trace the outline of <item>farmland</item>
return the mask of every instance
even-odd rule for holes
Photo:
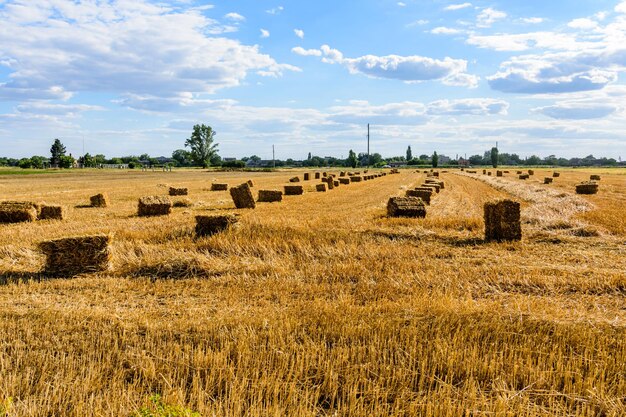
[[[386,200],[422,183],[427,174],[410,170],[320,193],[314,191],[315,181],[301,182],[306,191],[303,196],[286,196],[281,203],[258,203],[256,210],[235,210],[228,191],[209,191],[212,181],[237,185],[251,179],[255,196],[259,189],[281,189],[298,171],[261,173],[188,171],[161,172],[91,171],[50,175],[0,175],[1,199],[63,204],[66,220],[0,225],[0,407],[11,402],[9,416],[128,416],[148,404],[150,395],[160,393],[164,402],[196,411],[203,416],[454,416],[503,415],[626,416],[626,170],[563,170],[551,185],[540,181],[553,171],[539,170],[525,182],[512,173],[500,178],[451,171],[440,175],[446,188],[434,197],[425,219],[387,218]],[[39,273],[45,260],[36,245],[45,239],[105,233],[112,235],[111,271],[64,279],[44,279]],[[522,202],[522,242],[484,243],[483,203],[507,197]],[[166,195],[169,186],[189,188],[186,207],[178,207],[167,217],[137,218],[137,199],[145,195]],[[195,214],[241,213],[239,224],[223,233],[196,239],[193,232]],[[598,195],[576,196],[573,187],[593,173],[603,176]],[[107,192],[111,203],[107,208],[83,207],[91,195]]]

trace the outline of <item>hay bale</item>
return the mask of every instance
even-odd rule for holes
[[[228,184],[220,183],[212,183],[211,186],[211,191],[227,191],[228,189]]]
[[[300,182],[300,181],[299,177],[295,176],[297,177],[293,177],[289,179],[290,184],[291,183],[295,183]]]
[[[324,183],[319,183],[321,184],[316,184],[316,191],[319,192],[326,192],[327,190],[326,184]]]
[[[39,211],[38,216],[38,220],[63,220],[63,206],[42,204]]]
[[[46,263],[44,269],[44,273],[52,276],[67,277],[71,277],[79,274],[106,271],[109,267],[110,253],[109,246],[111,238],[109,235],[98,235],[94,236],[89,236],[65,238],[41,242],[39,246],[41,251],[46,255]]]
[[[592,175],[591,174],[590,179],[592,181],[600,181],[601,179],[600,175],[594,175],[596,174]]]
[[[388,216],[393,217],[413,217],[422,218],[426,217],[426,208],[424,203],[420,198],[414,197],[393,197],[388,200],[387,211]]]
[[[304,181],[309,181],[310,179],[310,173],[304,173],[303,178],[304,176]]]
[[[510,173],[510,171],[506,170],[502,171],[506,174]]]
[[[529,179],[529,175],[527,174],[523,174],[519,175],[519,179],[521,180],[524,180]]]
[[[101,193],[90,197],[90,203],[91,207],[98,207],[103,208],[107,207],[109,203],[109,199],[107,194]]]
[[[497,172],[496,170],[496,176],[498,177],[502,177],[503,175],[503,171],[498,170]]]
[[[258,202],[278,202],[282,201],[283,192],[282,191],[274,190],[259,190],[258,197]]]
[[[523,174],[523,172],[518,170],[517,172],[516,170],[516,174],[519,175]]]
[[[488,171],[487,175],[490,176],[492,176],[492,172],[490,171]]]
[[[429,182],[422,184],[421,187],[427,187],[434,188],[436,193],[439,193],[441,188],[440,184],[436,183],[427,183]]]
[[[172,204],[169,198],[164,196],[146,196],[139,199],[138,204],[138,216],[154,216],[167,215],[171,213]]]
[[[249,186],[248,183],[244,183],[238,186],[230,188],[230,194],[237,209],[255,209],[255,201]]]
[[[528,175],[530,175],[530,176],[534,175],[534,170],[528,170]]]
[[[576,193],[579,194],[585,194],[589,195],[593,194],[597,194],[599,190],[599,184],[589,181],[591,182],[584,182],[576,185]]]
[[[169,187],[169,195],[172,196],[183,196],[188,195],[188,188],[183,188]]]
[[[0,223],[8,223],[31,222],[37,220],[39,208],[37,204],[30,202],[26,202],[7,201],[3,202],[0,202]]]
[[[416,197],[421,198],[424,203],[428,205],[430,205],[431,198],[433,191],[432,189],[428,188],[429,189],[423,188],[418,188],[420,189],[408,190],[406,192],[406,197]]]
[[[428,177],[425,181],[426,184],[434,184],[438,185],[440,189],[445,189],[445,184],[443,180],[432,179],[428,179]]]
[[[254,187],[254,184],[252,180],[251,179],[247,181],[247,185],[248,184],[250,188]]]
[[[558,172],[553,172],[552,176],[555,178],[556,178],[560,177],[560,173]]]
[[[338,180],[333,180],[333,183],[334,187],[339,187],[340,183]]]
[[[351,181],[350,178],[339,178],[339,182],[340,184],[344,184],[345,185],[350,184]]]
[[[359,176],[354,175],[356,176],[351,176],[350,179],[351,182],[361,182],[363,177]]]
[[[314,175],[315,175],[315,179],[320,179],[321,174],[319,173],[321,172],[315,172]]]
[[[195,217],[196,221],[195,233],[197,237],[210,236],[228,229],[232,225],[238,223],[238,216],[231,214],[226,215],[213,215],[207,216],[199,215]]]
[[[544,180],[544,184],[551,184],[553,182],[553,178],[551,177],[545,177]]]
[[[322,182],[326,184],[329,191],[330,190],[334,189],[334,181],[332,177],[327,177],[322,179]]]
[[[327,172],[323,172],[322,175],[322,177],[326,178],[328,175],[328,173]]]
[[[340,175],[340,177],[344,177],[346,176],[346,172],[344,171],[340,171],[339,177]]]
[[[490,241],[516,241],[521,240],[522,236],[521,223],[520,203],[510,200],[502,200],[498,201],[485,203],[484,208],[485,236],[485,240]]]
[[[484,169],[482,171],[483,175],[486,175],[487,171],[488,170]]]
[[[172,206],[178,208],[184,208],[191,207],[194,205],[193,204],[190,200],[186,199],[182,199],[180,200],[174,201]]]
[[[300,185],[295,185],[291,186],[285,186],[284,189],[284,194],[287,195],[301,195],[305,192],[304,191],[303,187]]]

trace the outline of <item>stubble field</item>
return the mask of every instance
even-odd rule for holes
[[[195,411],[204,416],[626,416],[626,170],[564,170],[551,186],[541,182],[551,171],[539,170],[527,181],[518,180],[513,172],[503,178],[449,171],[441,174],[446,186],[428,208],[427,219],[387,219],[386,200],[422,183],[426,175],[409,170],[370,181],[350,184],[325,193],[313,192],[315,181],[301,183],[309,191],[301,196],[288,196],[280,203],[258,203],[256,210],[235,210],[228,192],[209,192],[212,180],[237,185],[252,178],[254,195],[260,189],[280,189],[296,172],[253,173],[88,171],[54,175],[0,176],[0,199],[63,204],[67,219],[0,226],[0,409],[9,408],[8,416],[128,416],[149,405],[149,396],[160,393],[165,403]],[[111,271],[68,279],[41,279],[38,273],[44,261],[36,246],[42,240],[103,232],[113,234]],[[522,201],[523,242],[483,243],[483,203],[500,197]],[[168,185],[189,187],[191,207],[175,208],[169,217],[137,218],[137,198],[146,195],[166,195]],[[196,240],[193,233],[195,214],[241,212],[240,224],[224,233]],[[573,187],[592,173],[602,175],[599,195],[575,196]],[[79,208],[98,192],[107,192],[112,202],[109,208]]]

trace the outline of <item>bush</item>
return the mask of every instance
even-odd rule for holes
[[[220,165],[224,168],[244,168],[246,164],[245,163],[245,162],[238,160],[234,160],[236,161],[228,161],[222,162],[222,165]]]
[[[135,169],[136,167],[136,163],[132,161],[131,160],[128,164],[128,168],[131,169]]]

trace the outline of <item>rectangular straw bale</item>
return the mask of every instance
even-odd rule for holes
[[[315,172],[314,175],[315,179],[320,179],[321,176],[320,172]]]
[[[321,184],[316,184],[316,191],[321,192],[326,192],[327,190],[327,188],[325,183],[319,183]]]
[[[528,175],[530,175],[530,176],[534,175],[534,170],[528,170]]]
[[[146,196],[139,199],[138,206],[138,216],[153,216],[168,215],[171,213],[172,203],[168,197],[164,196]]]
[[[101,193],[90,197],[90,205],[93,207],[97,207],[104,208],[108,206],[109,204],[109,200],[108,195],[104,193]]]
[[[247,182],[247,183],[251,188],[254,187],[254,183],[250,178]]]
[[[334,187],[339,187],[340,183],[339,180],[333,180],[333,183]]]
[[[492,176],[492,172],[490,171],[488,171],[487,174],[488,176]]]
[[[6,201],[4,202],[0,202],[0,223],[8,223],[31,222],[36,220],[38,216],[39,207],[36,203],[28,202]]]
[[[544,180],[544,184],[551,184],[553,182],[553,178],[551,177],[545,177]]]
[[[355,176],[357,175],[350,177],[350,181],[353,182],[360,182],[362,181],[362,177],[360,176]]]
[[[339,183],[346,185],[346,184],[350,184],[351,181],[350,178],[339,178]]]
[[[436,193],[439,193],[441,188],[440,184],[436,183],[428,183],[428,182],[421,185],[423,187],[430,187],[435,189]]]
[[[555,178],[560,177],[560,173],[558,172],[553,172],[552,176]]]
[[[521,223],[520,203],[510,200],[502,200],[485,203],[484,208],[485,236],[485,240],[490,241],[516,241],[521,240],[522,236]]]
[[[197,237],[210,236],[228,229],[232,225],[238,223],[238,216],[231,214],[227,214],[225,215],[211,215],[207,216],[199,215],[195,217],[196,221],[195,233]]]
[[[228,184],[221,184],[214,182],[215,183],[211,184],[211,191],[227,191],[228,189]]]
[[[590,175],[590,180],[593,181],[600,181],[601,179],[600,175],[597,175],[593,174],[595,175]]]
[[[211,186],[211,191],[227,191],[228,189],[228,184],[222,183],[212,183]]]
[[[169,187],[169,195],[172,196],[183,196],[188,195],[188,188],[183,188]]]
[[[301,195],[305,192],[304,191],[303,187],[300,185],[295,185],[291,186],[285,186],[284,189],[284,194],[287,195]]]
[[[274,190],[259,190],[258,197],[258,202],[278,202],[282,201],[283,192],[282,191]]]
[[[63,277],[71,277],[79,274],[105,271],[109,268],[110,252],[109,248],[111,237],[108,235],[97,235],[93,236],[84,236],[59,239],[41,242],[39,246],[41,251],[46,255],[46,263],[44,269],[44,273],[52,276]]]
[[[503,171],[498,170],[496,173],[497,178],[498,177],[502,177],[503,175]]]
[[[426,217],[426,208],[424,203],[419,197],[392,197],[388,200],[387,209],[387,214],[391,217],[413,217],[422,218]]]
[[[310,179],[310,173],[304,173],[303,178],[304,176],[304,181],[309,181]]]
[[[527,174],[521,174],[520,176],[519,174],[519,179],[524,180],[529,179],[529,175]]]
[[[576,185],[576,193],[579,194],[588,194],[586,195],[596,194],[599,190],[599,184],[589,181],[591,182],[584,182]]]
[[[290,178],[289,182],[294,183],[300,182],[299,176],[298,178],[297,176],[295,177]]]
[[[334,189],[334,181],[332,177],[327,177],[322,179],[322,182],[326,184],[329,191],[330,190]]]
[[[63,220],[63,206],[54,205],[42,204],[39,211],[38,218],[41,220]]]
[[[424,203],[428,205],[430,205],[431,197],[433,192],[431,188],[427,189],[419,188],[421,189],[407,190],[406,193],[406,197],[416,197],[421,198]]]
[[[255,209],[255,201],[248,183],[244,183],[238,186],[230,188],[230,194],[237,209]]]
[[[486,175],[487,171],[488,170],[484,169],[482,171],[483,175]]]
[[[344,177],[346,176],[346,172],[344,171],[340,171],[339,177],[340,175],[340,177]]]

